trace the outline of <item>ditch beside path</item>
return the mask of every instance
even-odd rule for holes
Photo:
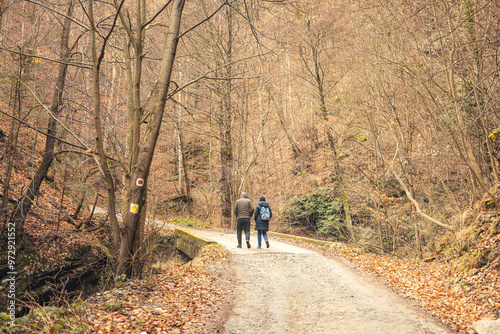
[[[396,333],[426,334],[431,333],[450,333],[445,327],[427,315],[420,309],[396,294],[369,275],[351,268],[341,260],[326,257],[319,253],[289,244],[270,239],[270,248],[256,249],[257,243],[256,236],[252,235],[251,242],[252,248],[236,248],[236,234],[230,233],[190,229],[198,235],[215,240],[231,254],[231,263],[235,273],[236,289],[234,293],[234,307],[225,328],[227,334],[240,334],[323,333],[361,333],[365,334]]]

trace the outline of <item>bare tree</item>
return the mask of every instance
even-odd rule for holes
[[[305,24],[306,32],[302,38],[303,42],[300,48],[300,57],[306,72],[305,80],[315,88],[315,95],[320,111],[319,116],[324,124],[324,130],[330,150],[335,171],[335,178],[338,183],[344,208],[346,225],[352,240],[355,239],[352,222],[350,205],[346,195],[346,183],[343,171],[340,162],[340,152],[335,143],[334,132],[329,115],[336,113],[328,105],[327,96],[341,79],[342,75],[335,80],[331,78],[330,73],[331,64],[335,40],[334,36],[336,19],[328,14],[332,12],[326,11],[321,18],[313,20],[313,16],[318,15],[317,10],[313,14],[310,6],[304,7],[300,7],[297,11]]]
[[[147,187],[147,182],[152,160],[161,126],[170,83],[171,74],[176,54],[180,28],[181,19],[185,1],[183,0],[173,0],[172,5],[170,19],[168,26],[167,38],[162,59],[156,88],[151,97],[152,103],[149,113],[149,120],[144,141],[139,147],[139,154],[136,167],[132,172],[132,181],[129,185],[130,189],[129,194],[129,208],[124,217],[124,228],[122,233],[119,254],[117,272],[118,275],[124,274],[135,277],[140,275],[140,265],[136,256],[141,246],[137,241],[137,234],[139,233],[140,219],[142,213],[144,209]]]
[[[91,29],[90,32],[90,43],[93,67],[92,65],[93,99],[94,122],[95,130],[95,139],[98,156],[93,155],[103,175],[107,186],[108,198],[107,202],[109,217],[112,229],[113,239],[116,248],[120,243],[120,229],[117,221],[116,212],[116,207],[115,182],[110,169],[107,159],[104,144],[104,139],[101,121],[101,112],[100,73],[102,61],[105,53],[107,42],[113,29],[111,29],[107,36],[105,37],[100,54],[98,56],[97,49],[96,34],[97,26],[94,17],[94,0],[88,1],[88,16]],[[113,27],[116,22],[116,17]]]
[[[6,212],[7,208],[10,186],[11,176],[15,157],[17,153],[18,138],[20,125],[22,102],[22,83],[26,57],[23,53],[22,47],[19,47],[20,51],[18,57],[18,70],[13,79],[13,83],[14,87],[13,91],[14,93],[11,102],[14,116],[11,121],[11,125],[3,157],[6,162],[6,172],[4,182],[4,190],[2,196],[2,201],[0,209],[1,212]]]
[[[61,33],[60,56],[61,61],[58,66],[58,75],[54,86],[52,102],[49,112],[49,120],[47,126],[47,136],[45,140],[45,146],[42,161],[39,166],[18,206],[16,208],[13,216],[15,221],[19,224],[20,231],[23,231],[24,220],[32,205],[35,198],[39,195],[40,187],[54,159],[54,149],[56,141],[57,127],[57,118],[60,112],[62,104],[62,98],[65,91],[66,78],[71,49],[69,45],[69,39],[72,21],[72,15],[74,7],[73,1],[70,1],[68,6]]]

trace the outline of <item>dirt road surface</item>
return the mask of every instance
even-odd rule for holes
[[[408,301],[394,293],[369,275],[353,269],[341,259],[328,258],[316,252],[285,243],[270,239],[270,248],[257,249],[257,238],[252,233],[251,242],[252,248],[236,248],[236,235],[220,232],[191,230],[199,235],[216,241],[231,254],[231,264],[235,270],[237,285],[234,298],[233,309],[225,326],[226,334],[249,334],[312,333],[375,334],[386,333],[391,334],[450,333],[447,329]]]

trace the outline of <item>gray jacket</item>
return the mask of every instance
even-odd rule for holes
[[[251,203],[250,199],[246,198],[248,197],[246,192],[241,193],[241,198],[236,201],[234,208],[234,213],[237,219],[242,218],[251,218],[254,212],[254,209]]]

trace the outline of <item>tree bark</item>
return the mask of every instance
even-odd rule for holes
[[[122,44],[124,55],[124,62],[127,92],[126,94],[127,106],[127,126],[126,139],[125,162],[124,181],[123,212],[128,211],[129,194],[130,186],[132,179],[131,175],[133,167],[137,162],[139,152],[140,128],[142,114],[141,101],[141,84],[144,36],[144,30],[143,23],[145,20],[145,0],[136,0],[137,11],[136,16],[137,36],[134,38],[132,31],[127,25],[128,22],[121,11],[119,14],[120,21],[124,34],[122,40]],[[130,45],[132,45],[135,57],[135,61],[132,67],[132,58],[130,52]],[[115,6],[119,7],[118,1],[114,0]]]
[[[125,275],[129,277],[140,275],[133,269],[141,266],[135,254],[139,252],[142,245],[142,240],[138,240],[137,235],[139,231],[141,216],[146,204],[147,181],[153,156],[160,131],[169,88],[172,70],[176,54],[183,8],[186,0],[173,0],[172,9],[164,52],[161,63],[159,76],[157,82],[157,88],[153,93],[152,98],[152,107],[144,142],[139,148],[139,153],[137,167],[132,173],[132,182],[130,183],[129,200],[129,210],[125,213],[124,220],[124,228],[122,232],[118,261],[117,275]],[[135,181],[139,179],[145,180],[143,184],[139,184]]]
[[[7,217],[6,211],[9,198],[10,184],[11,176],[14,163],[14,159],[16,154],[20,124],[21,123],[16,120],[21,119],[21,113],[22,95],[21,84],[24,60],[23,61],[24,56],[20,53],[19,58],[19,65],[17,77],[15,81],[13,112],[17,117],[12,118],[10,131],[5,151],[4,157],[6,161],[6,168],[2,198],[1,208],[0,212],[5,213],[5,217]]]
[[[99,58],[97,55],[96,34],[96,27],[93,14],[93,6],[94,0],[89,0],[88,7],[88,14],[91,28],[90,32],[91,42],[91,49],[93,66],[92,69],[93,91],[94,105],[93,104],[94,114],[95,138],[97,151],[99,155],[98,157],[94,155],[98,165],[105,179],[108,195],[108,199],[107,204],[110,222],[112,230],[113,241],[116,248],[120,244],[120,231],[116,216],[116,205],[115,184],[107,160],[104,147],[104,136],[103,136],[100,116],[101,108],[100,81],[100,67],[103,54],[102,52]]]
[[[232,200],[234,196],[233,173],[233,165],[234,157],[233,152],[232,129],[233,118],[232,111],[232,68],[231,64],[232,58],[233,35],[232,28],[232,12],[229,6],[226,10],[227,30],[227,41],[224,47],[224,61],[228,64],[225,68],[222,77],[224,78],[221,89],[220,112],[220,116],[219,124],[221,143],[220,149],[221,161],[221,177],[219,181],[220,186],[222,218],[222,226],[228,228],[232,228]]]
[[[73,13],[74,6],[73,1],[69,1],[69,6],[67,12],[67,16],[64,20],[62,34],[61,33],[60,56],[61,62],[59,63],[58,74],[53,93],[53,96],[47,128],[47,134],[43,156],[42,160],[32,180],[28,186],[26,192],[22,198],[14,214],[14,220],[19,223],[20,232],[23,230],[24,222],[33,202],[39,194],[41,185],[51,165],[54,158],[54,149],[56,141],[55,136],[57,133],[57,122],[55,118],[59,115],[62,102],[62,98],[65,88],[66,78],[68,66],[67,64],[70,59],[69,36],[72,22],[71,18]]]
[[[190,215],[192,214],[191,205],[191,193],[189,177],[188,173],[186,152],[184,142],[184,138],[182,126],[182,91],[179,94],[179,100],[177,106],[176,136],[178,149],[177,155],[178,159],[178,179],[179,183],[180,195],[185,195],[187,200],[186,203],[188,214]]]

